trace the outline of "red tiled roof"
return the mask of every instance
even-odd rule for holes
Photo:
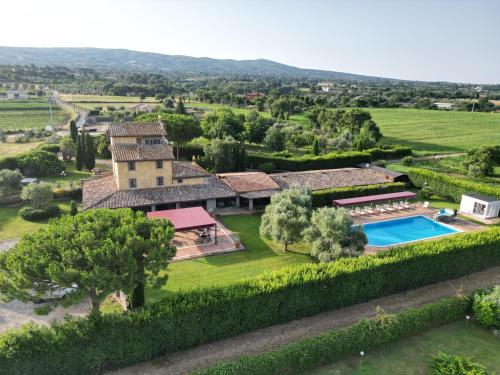
[[[155,218],[168,219],[174,227],[176,231],[190,230],[200,228],[214,227],[216,224],[215,220],[201,207],[191,207],[187,208],[148,212],[147,217],[151,219]]]
[[[162,124],[157,122],[152,123],[110,123],[109,126],[110,137],[125,137],[158,136],[165,136],[165,130]]]
[[[241,172],[237,173],[228,173],[218,174],[217,176],[232,189],[239,193],[244,192],[279,189],[278,184],[269,177],[266,173],[260,172]]]
[[[123,161],[133,161],[156,160],[173,160],[174,158],[172,147],[167,144],[155,144],[151,145],[143,144],[115,144],[110,146],[110,150],[113,156],[113,160],[118,162]]]

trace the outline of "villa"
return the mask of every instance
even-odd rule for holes
[[[312,191],[342,187],[378,184],[397,181],[401,175],[382,168],[368,166],[357,168],[347,168],[267,174],[263,172],[244,172],[213,174],[207,172],[195,161],[176,161],[162,123],[113,123],[109,125],[110,149],[112,156],[112,174],[98,176],[82,181],[82,204],[84,210],[94,208],[115,208],[130,207],[148,212],[168,209],[201,206],[210,212],[222,207],[247,207],[251,211],[256,207],[264,207],[269,201],[271,196],[280,191],[294,186],[309,187]]]

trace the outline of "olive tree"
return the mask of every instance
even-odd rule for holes
[[[44,209],[52,201],[53,197],[52,186],[48,183],[43,182],[39,183],[32,183],[23,187],[21,194],[21,199],[23,200],[30,201],[33,208],[38,209]]]
[[[93,311],[99,310],[99,301],[110,293],[120,290],[133,295],[132,307],[141,306],[144,302],[144,288],[145,282],[157,286],[166,282],[166,275],[159,272],[165,269],[176,251],[171,242],[174,232],[171,222],[160,219],[149,220],[143,212],[134,212],[129,209],[94,209],[72,216],[65,216],[58,220],[50,221],[47,226],[29,235],[25,235],[15,247],[8,251],[0,254],[0,289],[3,299],[18,299],[23,301],[38,299],[55,288],[67,288],[76,284],[78,296],[88,295]]]
[[[302,240],[302,233],[309,223],[312,202],[310,190],[306,188],[302,189],[293,187],[274,195],[271,199],[271,203],[266,208],[264,213],[261,218],[260,231],[261,236],[283,244],[286,252],[288,249],[288,244]]]
[[[18,192],[21,188],[20,184],[23,177],[19,170],[2,169],[0,172],[0,196],[4,196]]]
[[[304,232],[304,237],[306,241],[312,244],[311,255],[323,262],[329,262],[341,257],[352,257],[361,255],[364,250],[364,246],[367,242],[367,238],[360,226],[353,226],[353,222],[351,217],[346,209],[336,209],[332,207],[324,207],[316,210],[312,213],[310,225]]]

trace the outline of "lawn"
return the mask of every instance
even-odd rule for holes
[[[308,254],[307,246],[303,244],[289,246],[289,252],[285,253],[282,246],[261,238],[258,233],[260,221],[260,215],[236,215],[232,216],[224,216],[223,221],[226,226],[235,233],[239,235],[242,242],[246,247],[244,251],[172,263],[168,267],[168,281],[166,285],[159,289],[148,288],[145,295],[149,303],[170,295],[181,289],[185,290],[216,285],[227,285],[248,278],[252,278],[267,271],[277,270],[283,267],[297,265],[313,261]]]
[[[19,237],[27,233],[31,233],[47,224],[48,220],[33,222],[27,221],[21,218],[18,213],[22,206],[16,207],[2,207],[0,210],[0,240],[4,240],[10,238]],[[69,213],[69,201],[57,202],[61,209],[62,214],[66,214]]]
[[[85,170],[80,171],[76,170],[75,161],[65,163],[66,167],[65,176],[47,177],[41,178],[41,181],[44,181],[50,183],[56,187],[60,187],[69,186],[71,182],[75,183],[79,185],[81,179],[91,178],[92,173]]]
[[[359,355],[349,357],[343,360],[309,373],[315,375],[353,375],[357,374],[384,375],[388,374],[409,375],[427,374],[431,358],[438,350],[451,354],[463,354],[470,357],[484,365],[490,373],[500,373],[500,339],[485,329],[464,320],[432,329],[411,337],[403,338],[370,351],[365,351],[365,357],[361,360]]]
[[[0,157],[13,156],[26,152],[38,146],[39,145],[44,143],[44,140],[30,140],[29,142],[23,143],[7,142],[9,143],[0,143]]]
[[[0,129],[22,129],[42,128],[50,124],[51,120],[48,101],[48,98],[36,98],[36,99],[4,101],[0,101]],[[70,115],[58,106],[54,105],[52,107],[54,122],[54,126],[60,123]]]

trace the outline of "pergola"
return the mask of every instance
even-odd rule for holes
[[[197,229],[214,228],[215,233],[214,238],[214,243],[217,243],[217,225],[215,220],[201,207],[188,207],[190,208],[185,208],[148,212],[147,215],[150,219],[154,218],[167,219],[171,222],[176,232],[177,231],[188,231]]]
[[[408,191],[402,192],[390,193],[365,196],[350,198],[333,200],[333,204],[338,207],[352,206],[370,203],[399,200],[404,199],[411,199],[416,198],[416,194]]]

